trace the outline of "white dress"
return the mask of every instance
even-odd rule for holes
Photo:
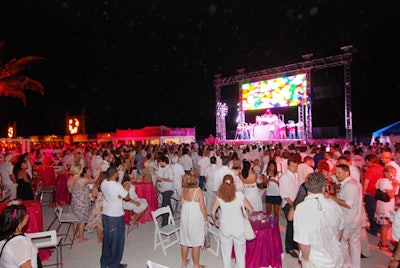
[[[248,184],[244,183],[244,195],[250,203],[252,206],[254,211],[261,211],[263,210],[262,197],[262,193],[260,189],[258,188],[256,183],[254,183]]]
[[[148,207],[148,203],[146,199],[138,197],[136,192],[135,191],[135,185],[129,183],[130,185],[129,191],[130,199],[140,203],[140,205],[138,206],[128,201],[123,200],[123,202],[122,206],[124,210],[131,210],[135,212],[135,213],[139,213],[143,211]]]
[[[374,216],[377,223],[377,224],[386,225],[390,224],[390,223],[387,219],[388,215],[395,212],[396,211],[395,206],[395,199],[394,197],[389,200],[389,202],[385,202],[380,200],[377,200],[376,205],[376,211]],[[377,181],[376,185],[376,189],[379,189],[385,192],[388,190],[393,190],[393,186],[392,183],[389,179],[385,178],[382,178]]]
[[[197,188],[195,192],[191,201],[188,201],[182,198],[181,220],[180,225],[180,244],[185,246],[192,247],[201,246],[204,242],[205,220],[201,211],[199,202],[194,201],[195,196],[200,188]]]

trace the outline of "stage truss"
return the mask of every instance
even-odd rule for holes
[[[312,59],[313,54],[303,55],[303,62],[276,67],[248,73],[244,73],[244,69],[239,69],[237,76],[221,77],[221,74],[215,74],[215,78],[214,82],[216,97],[216,104],[221,105],[221,87],[252,81],[266,80],[282,76],[294,75],[300,72],[306,73],[307,79],[307,104],[298,106],[298,112],[299,122],[302,122],[305,127],[305,140],[313,139],[312,130],[312,111],[311,92],[311,70],[316,69],[316,70],[340,66],[344,65],[345,117],[345,121],[346,139],[353,140],[352,119],[351,91],[350,64],[352,60],[352,46],[345,46],[340,48],[343,53],[338,55],[316,59]],[[226,132],[225,119],[226,113],[219,113],[216,106],[216,136],[222,139],[226,137]],[[244,112],[240,102],[240,117],[244,118]]]

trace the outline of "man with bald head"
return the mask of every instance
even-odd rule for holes
[[[389,165],[394,167],[396,170],[396,178],[399,183],[400,181],[400,167],[394,160],[394,158],[391,152],[389,151],[385,151],[381,153],[380,158],[381,161],[384,165],[385,166]]]

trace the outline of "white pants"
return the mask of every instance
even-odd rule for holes
[[[205,198],[207,214],[211,215],[211,210],[214,203],[215,197],[216,197],[216,193],[208,189],[207,190],[205,193]]]
[[[361,247],[360,236],[362,227],[361,226],[358,228],[345,228],[344,230],[343,237],[341,241],[344,259],[344,268],[359,268],[361,264],[361,258],[360,260],[361,252]]]
[[[244,234],[244,232],[240,237],[236,237],[230,236],[226,237],[220,232],[221,250],[223,261],[223,267],[226,268],[231,268],[232,247],[232,243],[234,246],[236,262],[236,268],[245,268],[245,262],[246,244],[246,240]]]

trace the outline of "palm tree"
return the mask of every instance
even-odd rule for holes
[[[3,64],[3,62],[0,58],[0,96],[8,96],[19,99],[23,102],[24,106],[26,105],[26,99],[25,90],[29,90],[43,94],[44,94],[44,86],[38,81],[30,78],[20,73],[24,70],[31,64],[35,62],[39,62],[44,60],[44,57],[34,56],[27,56],[19,59],[13,59],[7,63]],[[4,41],[0,39],[0,53],[4,45]]]

